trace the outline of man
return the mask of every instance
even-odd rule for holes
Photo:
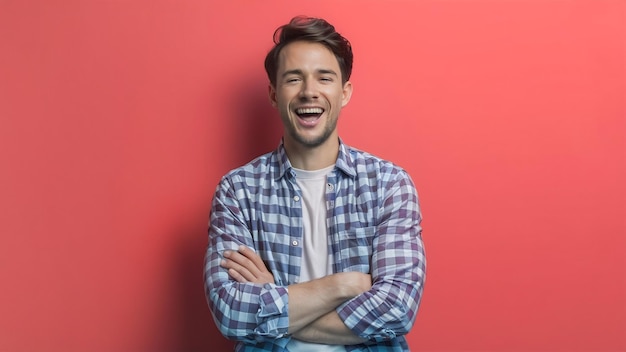
[[[425,274],[425,259],[420,225],[421,219],[416,190],[408,174],[396,165],[346,145],[339,138],[336,126],[341,109],[349,102],[352,92],[350,78],[353,57],[350,43],[323,19],[296,17],[276,31],[274,38],[275,46],[267,55],[265,65],[270,82],[269,95],[272,104],[279,111],[284,127],[283,139],[276,150],[260,157],[224,176],[217,187],[212,206],[209,231],[209,243],[205,260],[205,292],[217,326],[225,337],[238,341],[235,351],[407,351],[408,346],[404,336],[413,326],[423,289]]]

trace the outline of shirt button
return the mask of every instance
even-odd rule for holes
[[[300,199],[300,197],[298,196],[294,196],[293,199],[294,201],[298,202]]]
[[[327,185],[327,190],[332,191],[334,189],[334,185],[333,185],[329,183]]]
[[[292,243],[293,246],[297,246],[298,245],[298,241],[297,240],[293,240]]]

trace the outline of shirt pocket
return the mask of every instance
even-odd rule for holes
[[[365,273],[369,273],[370,271],[373,244],[373,240],[376,233],[376,227],[372,226],[368,227],[358,228],[345,231],[339,232],[339,241],[341,245],[341,255],[340,255],[343,271],[353,271]]]

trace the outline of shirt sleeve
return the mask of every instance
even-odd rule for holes
[[[239,283],[231,279],[225,269],[220,266],[225,250],[236,250],[242,244],[254,249],[252,236],[245,219],[245,210],[237,199],[246,199],[237,196],[232,183],[228,178],[223,178],[217,188],[213,199],[209,227],[209,243],[206,252],[204,274],[205,294],[216,324],[221,333],[227,338],[252,343],[256,343],[285,337],[288,329],[288,293],[286,287],[273,284],[262,285],[250,283]]]
[[[401,170],[385,188],[386,194],[383,198],[380,220],[376,227],[372,244],[371,272],[373,284],[371,289],[338,307],[337,312],[347,326],[359,336],[375,342],[387,341],[408,333],[414,323],[421,298],[425,279],[426,263],[423,242],[421,236],[421,216],[417,192],[408,174]]]

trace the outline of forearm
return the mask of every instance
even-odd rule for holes
[[[292,336],[297,339],[308,342],[317,343],[343,345],[350,345],[363,343],[367,341],[353,333],[343,322],[339,316],[335,311],[331,311],[314,321],[297,332]]]
[[[282,289],[286,293],[286,297],[269,306],[271,310],[262,314],[271,313],[287,317],[285,323],[288,333],[295,333],[329,312],[333,311],[345,302],[357,296],[371,288],[371,275],[359,272],[345,272],[326,276],[321,278],[285,287],[276,286],[274,290],[268,292],[267,299],[259,297],[258,302],[265,305],[270,301],[274,301],[279,297],[272,293],[277,293]],[[274,287],[274,279],[257,253],[241,245],[236,251],[230,250],[224,251],[223,260],[213,255],[215,264],[207,267],[213,269],[216,276],[227,274],[236,282],[234,286],[248,283],[257,284],[248,288],[255,291],[270,286]],[[229,309],[235,308],[231,304],[240,304],[232,296],[229,302],[223,301]],[[214,295],[217,300],[224,301],[224,295]],[[253,308],[249,302],[243,305]],[[261,295],[258,291],[255,296]],[[288,309],[283,312],[283,307]],[[228,278],[223,276],[222,280]],[[208,251],[211,253],[211,246]]]
[[[346,273],[339,273],[303,283],[288,286],[289,298],[289,333],[296,333],[310,324],[329,313],[334,311],[338,306],[362,293],[371,287],[371,279],[369,275],[355,272],[350,272]]]

